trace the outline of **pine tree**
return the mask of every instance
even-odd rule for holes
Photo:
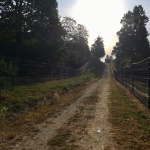
[[[143,8],[140,4],[139,6],[135,6],[132,12],[130,11],[129,11],[125,14],[121,20],[122,28],[117,33],[119,40],[119,41],[114,48],[114,51],[116,54],[117,59],[121,61],[121,58],[128,61],[132,62],[136,62],[148,57],[149,55],[150,57],[150,48],[148,38],[147,38],[149,34],[146,28],[146,24],[149,20],[149,18],[147,17]]]
[[[91,50],[95,57],[97,57],[99,59],[105,56],[105,51],[104,47],[103,40],[101,37],[97,37],[97,38],[94,43],[95,44],[92,44]]]

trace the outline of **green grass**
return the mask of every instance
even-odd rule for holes
[[[126,119],[134,119],[138,122],[141,127],[142,130],[146,130],[145,129],[149,132],[150,132],[149,124],[147,123],[147,119],[143,113],[142,111],[138,110],[137,106],[135,105],[133,101],[131,101],[129,97],[124,90],[118,87],[115,89],[117,93],[118,100],[116,104],[117,105],[121,107],[122,107],[122,112],[121,110],[122,117],[124,117]],[[113,94],[114,96],[114,93]]]
[[[16,86],[10,89],[1,89],[0,92],[0,118],[5,116],[9,116],[10,113],[16,113],[21,112],[21,113],[25,111],[25,112],[31,109],[33,109],[37,107],[39,103],[45,101],[49,101],[53,99],[57,96],[62,95],[67,92],[85,83],[96,79],[102,75],[104,68],[104,64],[101,62],[97,60],[93,59],[90,64],[89,69],[92,71],[87,71],[84,75],[67,79],[61,80],[56,80],[43,83],[34,84],[30,85],[20,86]]]
[[[1,90],[0,100],[0,104],[1,116],[5,114],[3,113],[14,112],[20,112],[25,109],[28,108],[35,108],[38,103],[38,102],[46,100],[52,100],[56,92],[59,95],[61,95],[69,91],[74,88],[92,80],[95,80],[96,78],[94,74],[90,72],[87,73],[81,76],[63,80],[57,80],[48,82],[25,86],[17,86],[11,89],[5,90]],[[4,111],[8,110],[7,111],[7,112]]]
[[[62,129],[58,130],[58,134],[54,137],[53,138],[48,140],[47,143],[47,144],[49,148],[49,150],[58,150],[56,149],[63,150],[75,150],[79,149],[79,146],[77,145],[75,145],[75,141],[76,141],[72,136],[72,132],[71,130],[60,128]],[[69,141],[69,145],[68,143]]]
[[[1,126],[0,134],[1,140],[0,145],[4,150],[8,145],[8,141],[14,139],[15,139],[18,135],[20,139],[23,135],[27,135],[33,132],[39,132],[34,126],[34,125],[42,122],[48,118],[56,114],[69,105],[78,98],[78,93],[83,90],[84,90],[86,86],[92,82],[94,82],[98,79],[99,75],[92,72],[93,71],[89,71],[82,76],[74,77],[69,79],[61,80],[57,80],[48,82],[29,85],[23,86],[17,86],[11,89],[0,90],[0,128]],[[61,144],[62,137],[66,140],[70,137],[69,133],[67,136],[64,132],[59,132],[62,134],[55,138],[59,140]],[[69,146],[65,146],[61,149],[69,150],[78,149],[76,145],[73,144]],[[94,67],[97,68],[102,75],[104,64],[100,63],[99,67]],[[55,145],[55,139],[52,141],[49,140],[47,144]],[[51,146],[55,149],[59,148],[56,146]],[[80,111],[82,111],[82,107]]]
[[[134,87],[138,90],[143,93],[148,93],[148,90],[147,83],[141,82],[143,81],[134,80]],[[132,81],[128,79],[128,81],[127,81],[130,86],[132,86]],[[125,82],[124,80],[124,84],[127,84]]]
[[[112,132],[114,132],[114,141],[118,144],[117,147],[121,149],[137,149],[141,146],[141,150],[148,149],[150,149],[147,147],[150,147],[149,140],[150,136],[150,123],[148,118],[142,110],[138,108],[136,103],[131,99],[135,98],[132,96],[126,91],[117,84],[116,84],[113,79],[111,86],[111,93],[110,100],[111,98],[110,109],[110,115],[109,119],[112,124]]]

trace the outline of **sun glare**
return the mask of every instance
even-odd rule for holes
[[[120,28],[120,20],[122,17],[124,13],[124,9],[123,4],[120,0],[91,0],[78,0],[74,8],[73,7],[72,15],[75,20],[79,23],[84,25],[88,29],[90,37],[89,40],[89,45],[91,45],[93,43],[97,36],[99,36],[103,37],[106,51],[110,51],[111,50],[111,46],[113,46],[115,41],[116,41],[116,36],[114,36],[116,33]]]

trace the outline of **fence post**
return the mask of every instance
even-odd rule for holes
[[[67,72],[67,68],[65,68],[65,78],[66,80],[68,75]]]
[[[123,67],[121,70],[121,82],[123,86]]]
[[[12,87],[14,87],[14,76],[12,75],[11,77]]]
[[[148,83],[148,109],[150,109],[150,57],[148,60],[148,67],[147,65],[148,69],[148,77],[147,75]]]
[[[125,69],[125,85],[127,89],[127,66]]]
[[[134,70],[132,69],[134,69],[132,65],[131,66],[131,76],[132,88],[132,92],[134,92],[134,72],[133,74]]]

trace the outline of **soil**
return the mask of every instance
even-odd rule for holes
[[[82,91],[78,95],[76,100],[71,104],[63,109],[53,116],[49,118],[42,123],[34,126],[36,132],[26,135],[24,135],[21,141],[16,141],[15,144],[8,148],[15,150],[37,150],[70,149],[76,149],[89,150],[87,149],[94,150],[102,150],[107,149],[113,150],[114,148],[112,140],[110,135],[111,125],[108,121],[109,111],[108,105],[109,101],[110,85],[110,70],[109,65],[106,65],[105,71],[103,77],[96,82],[89,85]],[[63,134],[63,144],[59,136]],[[54,143],[55,138],[57,142]]]

